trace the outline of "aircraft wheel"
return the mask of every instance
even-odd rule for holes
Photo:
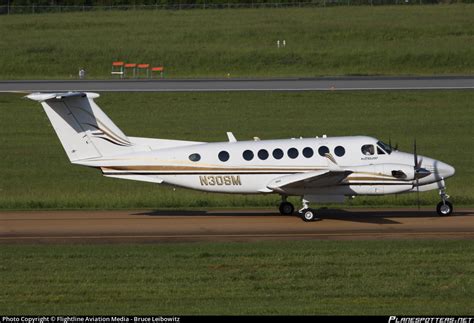
[[[438,203],[437,208],[437,212],[439,216],[448,216],[452,213],[453,209],[453,204],[448,201],[444,201],[446,202],[442,202]]]
[[[293,214],[294,210],[294,207],[292,203],[288,202],[282,202],[279,207],[280,214],[285,215],[289,215]]]
[[[310,209],[305,209],[301,211],[301,215],[302,219],[306,222],[311,222],[315,220],[316,219],[314,211]]]

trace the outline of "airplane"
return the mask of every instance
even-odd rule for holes
[[[322,137],[263,140],[238,141],[231,132],[227,132],[228,142],[205,142],[133,137],[125,135],[99,107],[94,101],[100,94],[88,92],[68,92],[64,93],[32,93],[25,97],[41,103],[71,163],[100,169],[103,175],[108,177],[149,182],[209,192],[245,194],[279,194],[281,198],[279,210],[282,215],[294,214],[294,205],[286,199],[290,196],[301,196],[302,206],[297,213],[307,222],[317,219],[316,212],[310,208],[309,203],[344,202],[345,198],[360,195],[379,195],[429,191],[437,189],[441,199],[436,208],[439,216],[449,216],[454,209],[446,192],[445,180],[455,174],[455,169],[446,163],[417,154],[415,141],[413,154],[399,151],[388,144],[369,136]]]

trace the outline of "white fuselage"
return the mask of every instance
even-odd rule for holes
[[[123,155],[95,161],[82,162],[81,164],[101,168],[105,176],[160,183],[211,192],[248,194],[269,193],[278,193],[284,195],[377,195],[412,191],[415,181],[413,174],[413,155],[397,151],[387,152],[378,144],[375,138],[360,136],[347,137],[316,138],[204,143],[199,143],[173,148],[160,149]],[[267,184],[284,176],[334,169],[349,171],[349,175],[337,183],[324,184],[319,181],[302,182],[279,191],[269,188]],[[418,185],[422,187],[442,180],[454,174],[454,169],[448,165],[430,158],[420,156],[423,160],[423,167],[429,170],[431,174],[418,180]],[[403,178],[393,177],[392,170],[402,171],[407,175]],[[362,146],[371,148],[363,152]]]

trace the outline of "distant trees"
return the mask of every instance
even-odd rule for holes
[[[239,3],[246,4],[255,3],[253,4],[268,3],[308,3],[312,2],[317,3],[325,2],[330,3],[337,4],[338,2],[346,4],[349,2],[353,4],[392,4],[405,2],[405,0],[319,0],[0,0],[0,6],[5,6],[8,4],[11,6],[93,6],[129,6],[152,5],[167,5],[192,4],[235,4]],[[430,3],[474,3],[474,0],[409,0],[410,3],[421,3],[425,4]]]
[[[204,4],[202,3],[211,4],[244,3],[288,3],[309,2],[313,2],[310,0],[8,0],[0,0],[0,5],[7,5],[8,2],[11,6],[18,5],[26,5],[49,6],[103,6],[146,5],[161,5],[188,4]]]

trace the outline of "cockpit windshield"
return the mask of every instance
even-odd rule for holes
[[[389,145],[381,141],[379,141],[378,140],[377,145],[389,154],[393,151],[393,148]]]

